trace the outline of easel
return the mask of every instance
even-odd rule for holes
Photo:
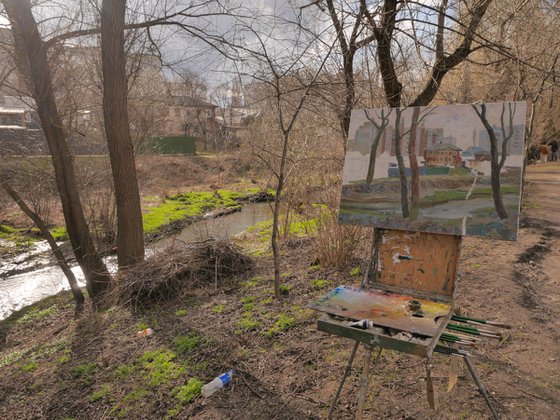
[[[424,358],[426,369],[426,384],[429,407],[436,408],[431,373],[434,352],[462,357],[479,391],[484,398],[495,420],[500,419],[480,379],[468,354],[457,349],[438,345],[441,335],[454,314],[454,301],[455,283],[461,240],[460,236],[381,229],[377,227],[374,231],[367,269],[359,289],[340,286],[309,307],[328,313],[318,321],[318,329],[331,334],[351,338],[355,342],[338,389],[329,411],[328,418],[332,418],[335,407],[351,369],[360,343],[365,344],[366,354],[358,395],[356,419],[362,419],[367,392],[374,348],[379,348],[374,364],[384,348],[416,355]],[[350,325],[347,319],[366,318],[363,330]],[[370,316],[360,316],[366,313]]]

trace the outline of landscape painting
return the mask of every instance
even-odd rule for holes
[[[513,240],[517,239],[523,166],[526,105],[523,101],[461,105],[353,110],[345,160],[339,219],[341,223],[363,225],[406,230]]]

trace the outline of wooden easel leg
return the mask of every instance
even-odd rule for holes
[[[368,390],[369,382],[371,361],[372,351],[373,350],[371,346],[366,346],[366,355],[364,360],[364,364],[362,374],[360,381],[360,385],[359,389],[356,414],[355,419],[358,420],[363,420],[363,412]]]
[[[431,409],[435,409],[435,400],[433,384],[431,373],[431,368],[432,360],[430,359],[426,359],[425,363],[426,375],[426,385],[427,397],[428,403]]]
[[[495,420],[499,420],[499,417],[490,399],[488,394],[477,373],[469,357],[464,355],[464,360],[481,394],[484,398],[487,404],[490,409]]]
[[[360,343],[356,341],[353,348],[346,367],[338,389],[331,406],[328,414],[327,419],[331,419],[337,402],[339,398],[345,382],[348,375],[351,371],[353,362],[358,348]]]

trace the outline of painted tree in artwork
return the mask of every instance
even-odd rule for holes
[[[420,107],[416,105],[413,109],[410,132],[408,147],[408,155],[410,164],[411,174],[410,210],[410,220],[416,220],[418,216],[419,208],[420,186],[419,167],[416,154],[416,141],[417,129],[420,113]]]
[[[485,104],[481,104],[479,110],[478,105],[472,105],[472,107],[484,126],[488,134],[490,142],[491,170],[491,179],[492,193],[496,211],[501,220],[508,218],[508,214],[502,199],[500,181],[500,174],[505,164],[507,157],[507,146],[513,134],[513,118],[515,114],[515,104],[510,103],[504,104],[502,106],[500,119],[502,134],[502,138],[501,147],[499,147],[498,140],[494,129],[488,121]],[[506,112],[506,105],[508,108],[508,127],[504,120]]]
[[[393,109],[382,109],[379,114],[372,115],[372,111],[364,110],[366,117],[374,127],[376,131],[375,132],[370,152],[370,156],[368,165],[368,169],[366,178],[366,182],[369,186],[374,179],[374,175],[376,159],[377,149],[381,138],[385,129],[389,122],[389,117]],[[377,122],[377,119],[380,119],[380,123]]]
[[[395,108],[396,113],[395,128],[395,153],[397,161],[399,173],[400,190],[401,198],[401,204],[402,214],[404,218],[408,218],[410,214],[408,202],[408,184],[405,171],[406,169],[402,153],[401,142],[405,134],[405,133],[401,131],[402,108]]]

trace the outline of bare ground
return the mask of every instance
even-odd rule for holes
[[[71,299],[66,295],[39,304],[37,311],[56,305],[53,313],[33,319],[22,312],[0,326],[0,418],[155,418],[246,419],[288,419],[325,418],[352,346],[351,341],[326,335],[316,331],[316,315],[304,306],[334,285],[359,283],[359,277],[349,276],[350,269],[363,263],[350,262],[347,268],[338,271],[314,268],[315,253],[312,239],[284,249],[283,269],[287,295],[281,303],[270,302],[272,265],[270,256],[259,257],[255,273],[242,279],[237,287],[196,289],[165,305],[136,312],[117,307],[98,314],[88,313],[74,320]],[[468,238],[463,241],[457,302],[463,313],[512,324],[511,336],[503,343],[487,340],[475,351],[474,362],[502,417],[514,419],[554,419],[560,411],[560,292],[559,288],[560,250],[560,203],[557,198],[560,187],[560,165],[550,163],[529,167],[523,219],[518,242],[488,241]],[[366,408],[366,418],[409,419],[482,419],[491,416],[464,366],[457,387],[451,394],[446,392],[449,359],[445,356],[436,356],[434,376],[438,410],[431,410],[426,403],[423,360],[385,350],[374,368],[371,388]],[[176,378],[168,372],[168,381],[155,387],[146,385],[146,371],[140,368],[138,360],[147,350],[174,349],[174,337],[193,332],[204,339],[197,349],[175,357],[187,369]],[[186,405],[179,404],[173,389],[195,376],[205,381],[233,367],[238,371],[231,386],[209,399],[198,397]],[[348,381],[335,414],[335,418],[353,418],[363,352],[360,348],[353,372]],[[281,312],[294,320],[294,326],[269,337],[263,334],[273,328]],[[144,322],[154,329],[152,337],[140,338],[135,335],[139,322]],[[136,372],[126,377],[118,374],[123,365],[133,366]],[[253,329],[241,332],[243,318],[257,322]],[[76,374],[86,365],[94,365],[89,376]],[[94,398],[95,391],[107,389],[100,398]]]

